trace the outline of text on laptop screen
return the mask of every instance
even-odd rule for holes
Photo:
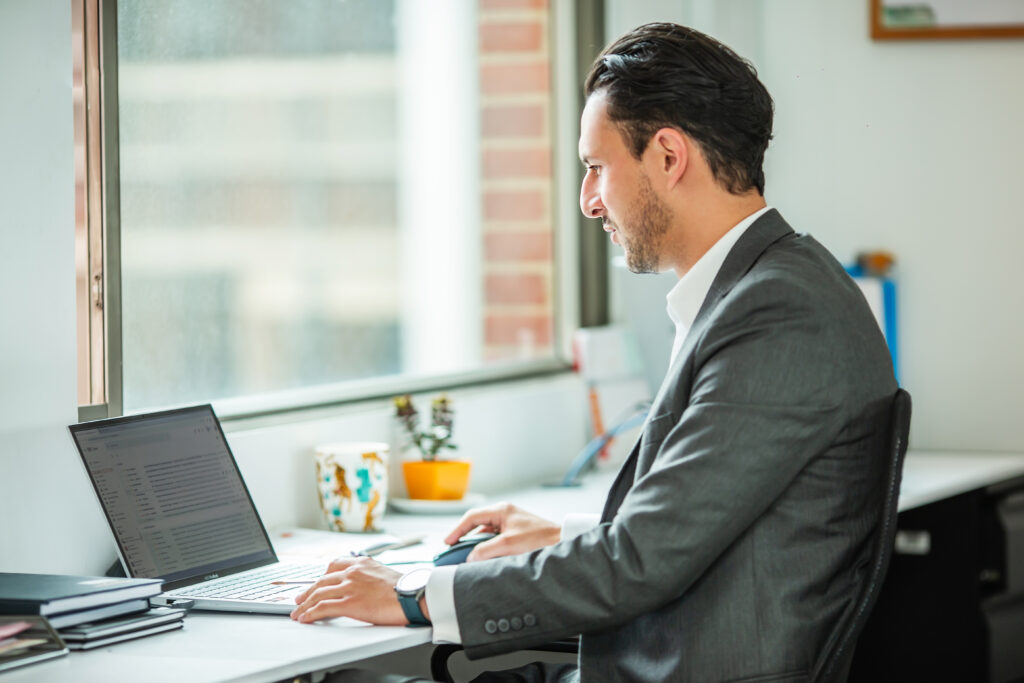
[[[248,563],[276,558],[211,408],[204,407],[124,419],[94,428],[80,426],[72,431],[131,574],[137,577],[160,577],[166,581],[210,573]]]

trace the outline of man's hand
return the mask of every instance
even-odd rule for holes
[[[406,625],[408,621],[399,603],[394,587],[401,574],[367,557],[336,558],[329,566],[324,576],[296,598],[297,607],[291,614],[291,619],[305,623],[342,616],[382,625]]]
[[[479,527],[479,531],[500,534],[494,538],[479,544],[474,548],[467,558],[469,562],[504,556],[519,554],[554,544],[559,541],[561,530],[559,526],[549,521],[527,512],[508,503],[502,503],[492,506],[470,510],[464,514],[456,528],[444,540],[450,545],[469,532]]]

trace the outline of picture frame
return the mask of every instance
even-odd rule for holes
[[[897,40],[992,39],[1024,38],[1024,3],[1007,0],[869,0],[871,19],[871,38],[877,41]]]

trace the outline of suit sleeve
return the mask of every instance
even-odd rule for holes
[[[456,612],[465,649],[470,657],[490,656],[571,635],[618,626],[684,595],[688,588],[783,492],[806,464],[830,445],[844,423],[834,385],[832,354],[840,340],[824,311],[812,309],[813,298],[786,283],[768,282],[724,300],[695,347],[691,392],[673,401],[662,401],[646,427],[638,456],[654,462],[632,485],[613,519],[582,534],[533,553],[459,566],[455,581]]]

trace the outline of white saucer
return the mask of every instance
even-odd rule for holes
[[[435,515],[449,515],[462,513],[469,509],[481,505],[487,499],[481,494],[469,492],[465,494],[463,498],[458,500],[430,500],[424,499],[390,498],[387,505],[391,510],[408,514]]]

